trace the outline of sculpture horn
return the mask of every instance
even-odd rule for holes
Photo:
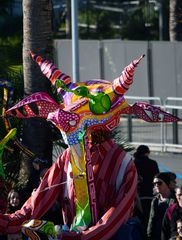
[[[113,84],[112,85],[114,90],[116,94],[121,95],[122,95],[128,90],[130,86],[133,82],[134,71],[137,66],[141,60],[146,55],[142,55],[140,58],[136,59],[133,61],[126,67],[124,69],[122,72],[121,76],[113,80]]]
[[[51,82],[54,86],[56,79],[62,80],[65,85],[68,85],[71,81],[71,77],[62,72],[57,68],[54,65],[54,64],[45,59],[40,56],[35,54],[36,53],[30,52],[32,59],[39,65],[42,72]]]

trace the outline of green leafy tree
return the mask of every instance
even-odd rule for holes
[[[0,0],[0,15],[1,17],[5,15],[8,15],[8,10],[10,6],[10,4],[14,1],[12,0]]]

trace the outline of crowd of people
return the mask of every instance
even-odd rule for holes
[[[176,186],[176,174],[172,172],[160,172],[157,162],[149,158],[150,152],[149,146],[140,145],[134,154],[134,161],[138,175],[138,188],[133,215],[125,225],[117,233],[112,239],[145,240],[178,240],[182,239],[182,186]],[[21,199],[19,190],[13,188],[8,194],[7,201],[6,210],[1,209],[1,213],[11,214],[20,209],[23,203]],[[49,211],[42,216],[42,219],[54,222],[55,225],[59,225],[63,224],[63,219],[60,219],[59,211],[60,213],[60,204],[57,200],[49,210]],[[17,240],[28,239],[22,234],[16,234],[0,235],[0,240]],[[45,174],[48,170],[45,166],[40,173],[40,183],[43,179]],[[36,191],[36,189],[32,189],[32,196]],[[121,239],[117,236],[121,236]]]
[[[182,218],[182,185],[178,186],[176,184],[176,174],[173,172],[160,172],[158,165],[156,161],[149,158],[150,152],[149,147],[144,145],[140,145],[134,154],[134,161],[137,169],[139,181],[138,186],[138,193],[142,208],[142,216],[140,213],[140,221],[144,228],[145,235],[144,239],[153,240],[170,240],[181,239],[182,235],[182,230],[180,226]]]
[[[5,191],[7,191],[3,188],[6,188],[6,185],[1,185],[0,189],[1,193],[0,196],[1,202],[4,204],[0,205],[0,212],[4,214],[9,214],[13,213],[21,208],[22,205],[20,193],[18,189],[14,188],[9,189],[9,192],[7,196],[4,196]],[[18,240],[26,239],[25,236],[24,237],[22,233],[19,233],[15,234],[12,235],[10,234],[4,235],[0,235],[0,240]]]

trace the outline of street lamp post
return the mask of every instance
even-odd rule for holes
[[[71,11],[72,33],[72,64],[73,78],[73,82],[79,82],[79,47],[78,30],[78,1],[76,0],[71,0]]]

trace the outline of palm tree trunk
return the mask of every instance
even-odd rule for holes
[[[47,58],[51,60],[53,51],[52,44],[52,1],[50,0],[23,0],[23,58],[24,80],[24,92],[25,96],[30,95],[36,92],[41,91],[45,92],[50,93],[51,87],[49,81],[44,77],[40,71],[39,67],[33,62],[30,56],[30,51],[32,51]],[[52,150],[51,133],[51,129],[48,123],[43,119],[35,119],[30,119],[23,121],[23,143],[34,153],[39,157],[45,159],[49,161],[50,166],[52,162]],[[29,175],[31,175],[33,170],[32,162],[26,160],[27,169],[29,169]]]
[[[182,39],[182,6],[182,1],[180,0],[170,0],[170,12],[169,25],[170,41],[181,41]]]

